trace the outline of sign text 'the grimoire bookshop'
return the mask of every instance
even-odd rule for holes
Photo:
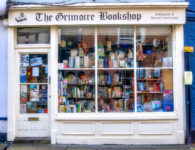
[[[54,18],[57,21],[94,21],[96,16],[93,14],[68,14],[58,13],[57,15],[53,16],[54,15],[49,15],[46,13],[36,13],[36,20],[40,22],[42,21],[47,22],[53,21]],[[106,12],[99,12],[99,20],[116,20],[120,21],[123,20],[127,20],[131,21],[132,20],[139,21],[142,17],[142,15],[140,14],[136,14],[128,12],[124,13],[120,13],[118,12],[113,14]]]

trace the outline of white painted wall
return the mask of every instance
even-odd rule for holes
[[[8,77],[7,70],[7,27],[4,26],[2,20],[0,20],[0,118],[3,117],[7,117],[7,75]],[[0,120],[0,133],[6,133],[7,127],[7,121]]]

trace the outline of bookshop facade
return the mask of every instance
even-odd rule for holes
[[[8,19],[5,23],[8,27],[8,68],[9,72],[8,81],[8,141],[12,141],[18,137],[51,137],[51,144],[184,144],[185,138],[185,105],[183,75],[184,68],[183,49],[184,45],[183,38],[183,25],[185,22],[185,10],[187,3],[182,3],[150,4],[146,5],[141,3],[121,4],[114,5],[104,4],[91,4],[62,7],[35,7],[17,6],[10,8]]]

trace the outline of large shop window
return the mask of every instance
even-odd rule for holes
[[[170,26],[115,26],[99,26],[96,28],[93,26],[68,26],[59,28],[59,40],[58,63],[58,112],[70,113],[93,112],[167,112],[174,111],[173,100],[173,67],[172,32]]]

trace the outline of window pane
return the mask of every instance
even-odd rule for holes
[[[50,42],[50,28],[36,27],[27,27],[23,28],[17,28],[17,43],[20,44],[49,44]]]
[[[94,71],[92,70],[85,70],[67,71],[63,70],[65,71],[59,71],[58,74],[58,87],[59,101],[58,106],[59,112],[73,113],[88,112],[95,112],[95,80]]]
[[[47,107],[48,87],[47,82],[48,74],[48,70],[47,55],[45,54],[24,54],[20,55],[20,113],[47,113],[48,109]]]
[[[61,27],[59,30],[59,37],[60,41],[59,45],[58,62],[59,64],[60,62],[60,68],[94,68],[95,66],[95,58],[94,39],[94,27],[90,27],[84,26],[86,27]]]
[[[137,59],[137,66],[140,67],[172,67],[172,50],[171,31],[171,27],[167,26],[155,26],[151,27],[137,27],[137,47],[136,51]]]
[[[101,112],[130,112],[134,111],[134,75],[132,70],[111,70],[107,71],[103,70],[99,70],[98,73],[98,111]]]
[[[130,26],[100,26],[98,29],[98,68],[132,68],[134,64],[133,63],[134,58],[133,51],[133,28]]]
[[[137,72],[137,111],[140,112],[165,112],[174,111],[173,91],[173,73],[172,69],[138,69]]]
[[[98,29],[98,43],[97,47],[98,65],[98,112],[134,112],[134,73],[133,69],[134,65],[133,36],[133,27],[129,26],[99,26]],[[103,68],[109,68],[108,70]]]
[[[70,113],[95,112],[95,56],[94,41],[95,35],[94,26],[68,26],[64,27],[59,27],[59,40],[58,63],[58,84],[59,82],[58,89],[58,96],[59,100],[58,107],[58,112]]]

